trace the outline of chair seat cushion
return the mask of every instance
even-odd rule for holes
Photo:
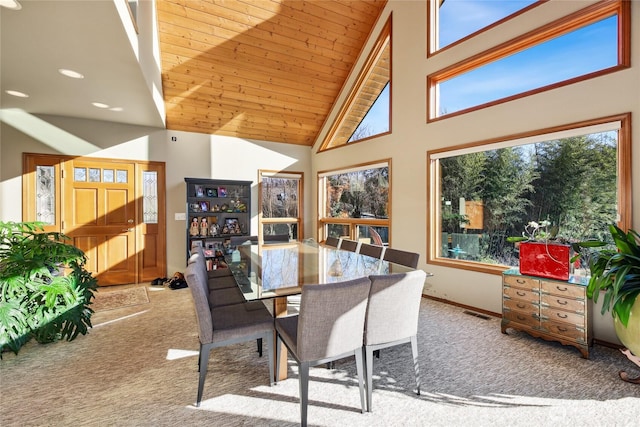
[[[224,341],[252,334],[258,334],[267,331],[273,331],[273,318],[266,308],[247,310],[244,304],[231,305],[213,308],[211,312],[213,324],[213,341]]]
[[[297,343],[298,321],[299,317],[296,315],[293,316],[279,317],[275,319],[275,327],[277,331],[281,338],[292,351],[295,354],[297,354]]]
[[[213,278],[226,277],[231,276],[233,275],[230,268],[219,268],[215,270],[210,270],[208,271],[208,275],[209,279]]]

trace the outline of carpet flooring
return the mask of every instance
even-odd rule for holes
[[[0,362],[0,426],[177,426],[208,425],[217,426],[294,426],[299,424],[298,380],[295,365],[289,360],[289,378],[269,387],[267,358],[258,358],[254,341],[212,351],[202,405],[196,409],[198,343],[195,317],[189,289],[175,290],[147,286],[150,303],[99,312],[92,317],[94,329],[74,341],[49,344],[28,343],[17,356],[6,352]],[[617,371],[626,370],[636,377],[640,372],[618,350],[596,345],[586,361],[575,348],[537,339],[520,332],[501,333],[499,319],[470,316],[463,309],[424,298],[421,303],[419,337],[422,395],[416,396],[409,345],[384,350],[374,366],[373,413],[360,414],[358,389],[353,358],[337,362],[333,371],[320,367],[311,369],[309,426],[605,426],[640,426],[640,386],[620,381]]]

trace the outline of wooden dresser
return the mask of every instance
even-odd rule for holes
[[[586,287],[589,278],[571,276],[568,281],[564,281],[521,275],[516,268],[503,272],[502,318],[501,329],[504,334],[510,328],[526,332],[533,336],[555,341],[578,348],[584,358],[589,358],[589,349],[592,343],[592,318],[590,305],[586,296]]]

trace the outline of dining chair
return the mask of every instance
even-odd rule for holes
[[[196,264],[201,269],[205,271],[207,276],[207,285],[210,290],[232,288],[236,288],[237,284],[229,268],[220,269],[207,271],[204,253],[201,247],[199,247],[188,259],[187,265]],[[215,272],[219,272],[216,275]]]
[[[198,267],[194,264],[189,264],[185,272],[185,277],[193,298],[198,328],[200,345],[199,354],[199,379],[196,406],[199,407],[201,402],[204,384],[208,368],[209,357],[211,349],[253,340],[266,340],[268,349],[269,384],[273,386],[274,380],[273,370],[274,352],[274,329],[273,318],[264,305],[258,306],[253,303],[245,303],[225,306],[211,309],[208,300],[208,290],[206,282],[202,280],[202,275],[197,272]]]
[[[258,244],[258,236],[231,236],[229,240],[229,246],[233,247],[234,248],[247,242],[249,242],[253,245],[254,244]]]
[[[286,346],[299,367],[299,385],[301,420],[301,426],[307,426],[307,417],[309,374],[310,367],[345,358],[355,356],[362,412],[365,411],[363,374],[363,354],[362,349],[365,317],[370,286],[370,278],[365,277],[348,281],[318,285],[306,285],[302,287],[300,310],[299,315],[275,318],[276,337],[276,378],[279,378],[279,372],[281,352],[279,350],[282,342]]]
[[[338,238],[329,236],[325,240],[325,245],[334,247],[338,247],[339,243],[340,242]]]
[[[420,269],[406,273],[369,276],[371,280],[371,288],[369,296],[366,318],[363,349],[365,356],[367,403],[367,411],[372,412],[373,368],[373,353],[378,350],[410,342],[411,344],[417,392],[420,396],[420,381],[418,359],[417,334],[419,310],[426,273]]]
[[[358,253],[361,254],[380,259],[382,257],[384,250],[384,246],[374,245],[365,243],[361,243],[359,249]]]
[[[263,238],[263,242],[266,243],[280,243],[285,242],[285,243],[290,241],[289,236],[288,234],[276,234],[274,235],[264,235]]]
[[[358,242],[354,240],[346,239],[342,239],[339,248],[342,250],[344,250],[352,252],[357,252],[359,242]]]
[[[411,252],[390,248],[386,248],[383,256],[383,260],[406,266],[412,268],[416,269],[418,264],[419,258],[419,254]]]

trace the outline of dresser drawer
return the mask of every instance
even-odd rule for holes
[[[574,285],[566,283],[561,282],[545,281],[544,280],[540,282],[541,292],[550,294],[554,295],[563,296],[567,298],[578,298],[585,299],[585,294],[586,289],[584,286]]]
[[[540,281],[529,277],[519,276],[503,276],[503,284],[522,289],[537,290],[540,288]]]
[[[539,316],[540,312],[540,308],[538,304],[532,303],[534,302],[524,300],[504,298],[503,301],[503,309],[509,309],[507,310],[517,311],[525,315],[534,315]]]
[[[530,302],[539,303],[540,299],[540,295],[537,291],[535,292],[530,290],[519,288],[512,287],[508,286],[503,286],[503,296],[509,299],[515,299]]]
[[[505,319],[509,321],[514,322],[521,324],[526,325],[532,328],[539,328],[540,324],[539,318],[533,314],[528,314],[518,311],[505,310],[503,313],[503,323]]]
[[[550,307],[541,306],[540,313],[542,320],[547,320],[557,322],[572,324],[578,325],[580,327],[584,327],[585,321],[585,316],[580,313],[571,312],[563,310]]]
[[[545,320],[541,320],[541,326],[543,330],[558,336],[573,340],[577,342],[586,343],[586,337],[587,335],[585,329],[574,324],[561,323]]]
[[[585,300],[582,299],[566,298],[562,296],[559,296],[547,294],[541,294],[541,306],[546,307],[556,308],[569,311],[581,313],[585,313]]]

